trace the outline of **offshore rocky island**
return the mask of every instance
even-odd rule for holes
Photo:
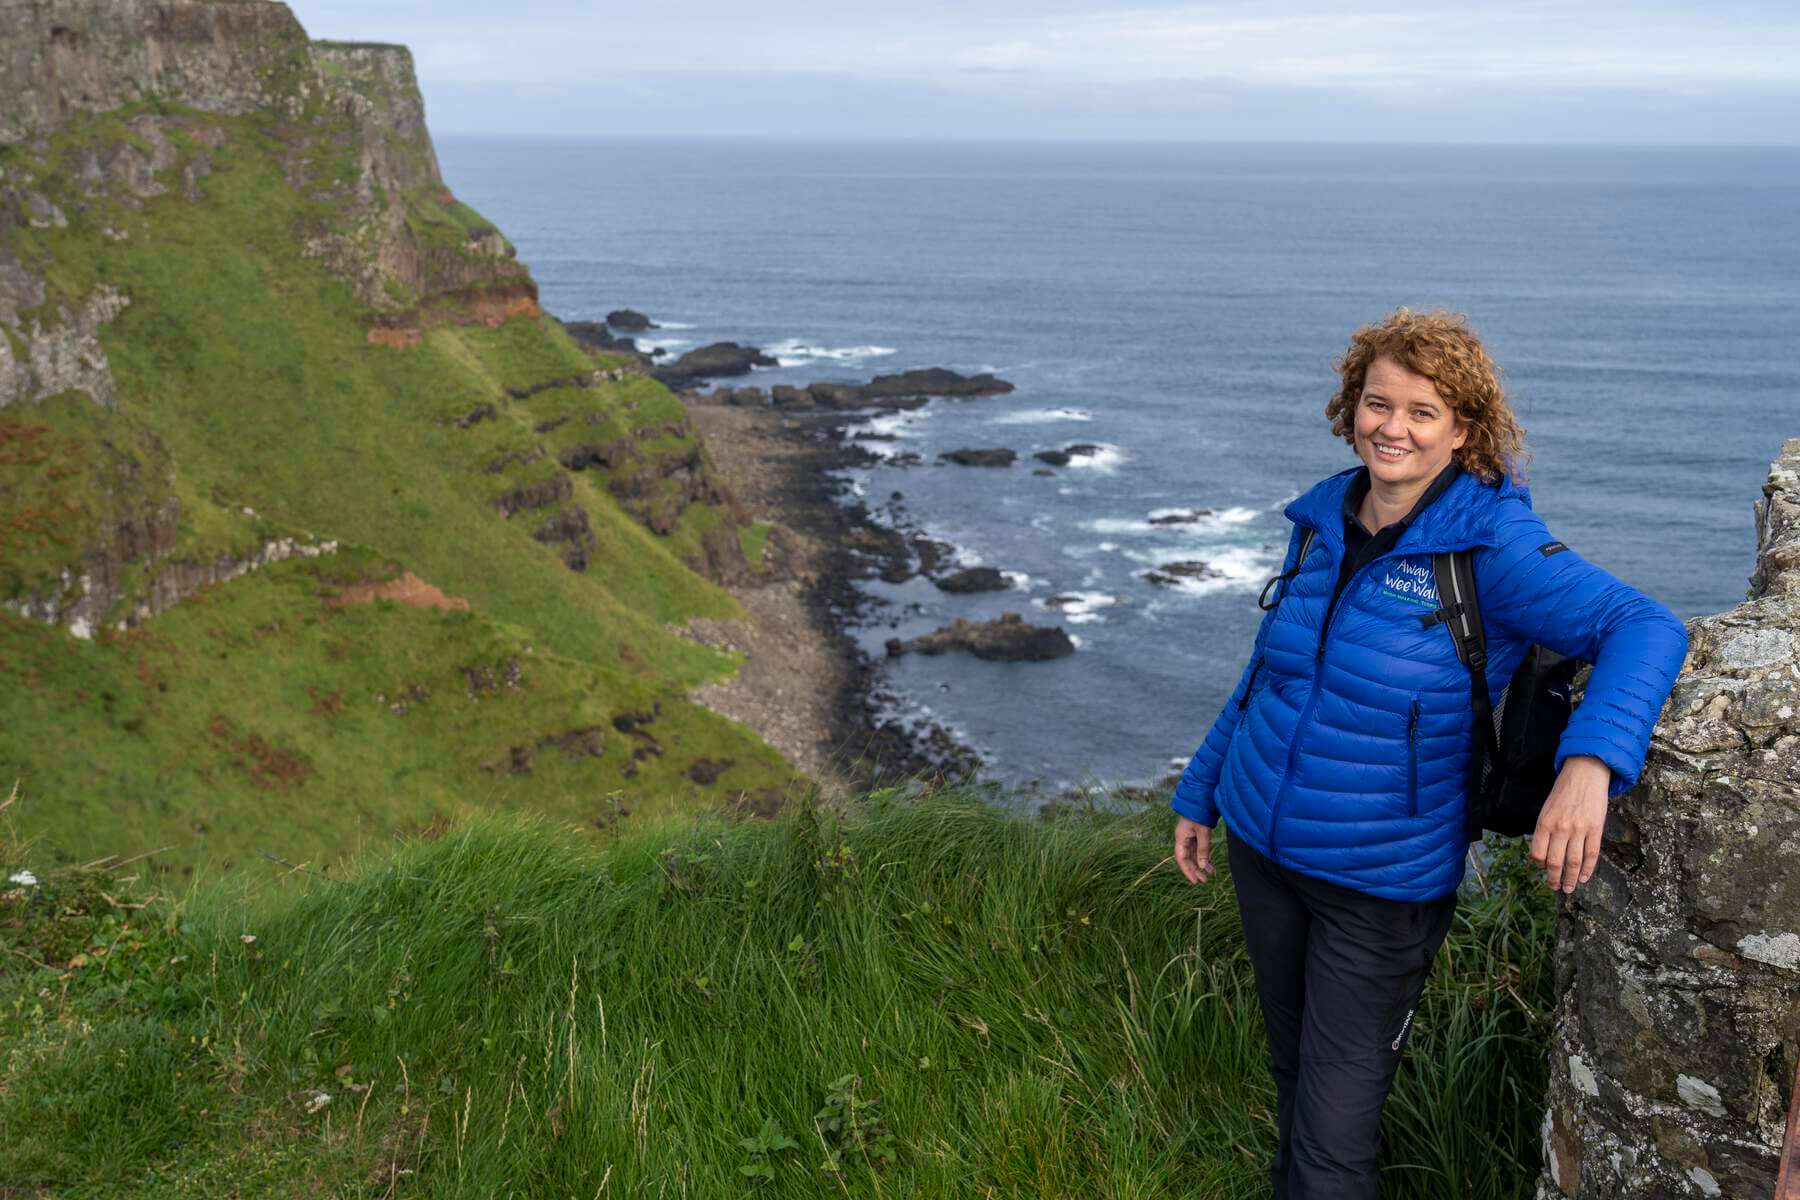
[[[952,595],[1001,590],[1004,571],[964,565],[888,503],[846,496],[833,471],[871,453],[856,414],[1003,395],[1006,380],[932,369],[802,387],[739,386],[763,352],[725,343],[667,362],[630,342],[655,314],[561,325],[503,234],[444,187],[404,48],[312,41],[284,5],[256,0],[45,0],[0,11],[0,801],[0,1193],[397,1192],[422,1181],[559,1194],[740,1186],[949,1195],[976,1179],[995,1194],[1184,1193],[1200,1170],[1227,1195],[1268,1121],[1234,1036],[1253,1004],[1222,891],[1197,899],[1168,880],[1160,810],[1023,818],[893,787],[833,811],[812,806],[917,770],[967,777],[979,764],[947,735],[883,721],[878,663],[850,651],[842,631],[869,610],[858,580],[925,578]],[[1787,443],[1759,502],[1757,571],[1743,606],[1691,624],[1692,649],[1639,786],[1620,802],[1595,886],[1555,911],[1525,893],[1471,896],[1471,937],[1422,1011],[1415,1059],[1488,1071],[1474,1088],[1415,1070],[1395,1141],[1413,1155],[1454,1117],[1483,1127],[1436,1167],[1520,1196],[1527,1162],[1543,1197],[1768,1195],[1800,1050],[1800,894],[1790,883],[1800,736],[1800,441]],[[1005,617],[896,640],[888,652],[1041,660],[1074,648],[1061,628]],[[1009,446],[950,450],[944,471],[1058,470],[1098,448],[1075,442],[1026,459]],[[179,879],[250,869],[275,890],[171,905]],[[808,1073],[786,1078],[754,1053],[767,1045]],[[1205,577],[1195,560],[1157,567],[1168,581]],[[695,1111],[725,1136],[693,1137]]]

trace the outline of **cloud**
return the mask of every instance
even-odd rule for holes
[[[469,96],[496,105],[491,119],[567,126],[570,106],[622,118],[643,132],[728,133],[756,130],[802,134],[925,136],[981,129],[1005,136],[1128,136],[1130,130],[1199,130],[1188,135],[1328,139],[1381,122],[1398,138],[1429,136],[1482,140],[1582,140],[1570,131],[1616,140],[1793,141],[1800,124],[1800,5],[1722,0],[1707,6],[1663,0],[1527,1],[1457,5],[1429,0],[1376,0],[1354,9],[1328,0],[1082,2],[1078,0],[867,0],[828,11],[802,0],[616,0],[602,11],[567,0],[516,0],[502,11],[467,0],[393,0],[375,7],[338,0],[299,0],[295,8],[314,36],[400,40],[412,45],[429,104],[459,128],[488,128]]]

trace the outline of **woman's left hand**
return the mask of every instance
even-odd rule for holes
[[[1531,843],[1531,857],[1545,872],[1547,886],[1571,894],[1579,883],[1587,883],[1597,866],[1607,811],[1610,770],[1602,760],[1593,756],[1577,755],[1566,758],[1540,814]]]

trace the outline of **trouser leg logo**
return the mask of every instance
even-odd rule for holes
[[[1403,1022],[1397,1035],[1391,1044],[1390,1048],[1396,1051],[1400,1049],[1410,1027],[1414,1014],[1414,1009],[1409,1008],[1405,1015]]]

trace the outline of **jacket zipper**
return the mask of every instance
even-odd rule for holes
[[[1415,696],[1411,701],[1408,729],[1409,763],[1408,786],[1409,805],[1408,806],[1409,816],[1418,817],[1418,770],[1419,762],[1418,747],[1419,699]]]
[[[1312,677],[1307,698],[1289,744],[1281,780],[1271,811],[1269,844],[1271,860],[1279,862],[1279,816],[1290,786],[1298,746],[1311,718],[1318,697],[1319,679],[1325,655],[1326,640],[1332,622],[1335,618],[1336,604],[1331,602],[1323,623]],[[1362,573],[1382,559],[1376,559],[1359,567],[1345,584],[1339,596],[1348,592]]]
[[[1290,786],[1298,746],[1312,715],[1317,699],[1319,677],[1325,660],[1327,639],[1338,608],[1335,599],[1330,602],[1322,626],[1309,693],[1289,745],[1283,772],[1275,800],[1271,808],[1270,837],[1270,859],[1279,863],[1279,816]],[[1429,545],[1408,547],[1403,550],[1395,547],[1358,568],[1346,582],[1336,599],[1346,595],[1365,571],[1388,558],[1433,554],[1445,549],[1462,548],[1455,546],[1443,547]]]

